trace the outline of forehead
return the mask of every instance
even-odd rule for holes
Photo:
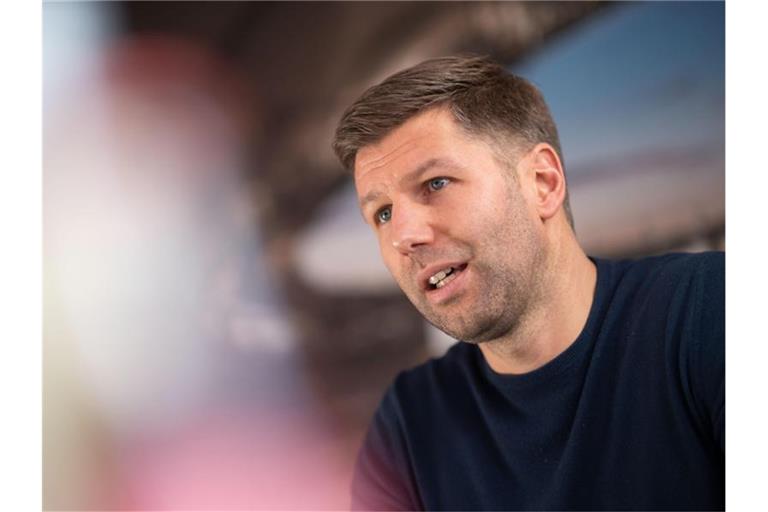
[[[448,157],[457,151],[457,146],[467,141],[467,137],[455,121],[452,114],[445,108],[427,110],[415,116],[388,134],[380,141],[360,149],[356,156],[354,170],[355,184],[364,184],[375,177],[379,177],[384,173],[392,178],[396,178],[429,158]]]

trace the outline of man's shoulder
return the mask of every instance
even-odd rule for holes
[[[599,264],[614,273],[616,287],[615,292],[621,295],[629,292],[633,295],[638,294],[637,299],[647,294],[670,294],[679,289],[694,286],[707,288],[716,287],[724,281],[725,265],[725,257],[723,252],[710,251],[697,253],[673,253],[636,259],[611,261],[602,260]]]
[[[689,317],[684,312],[692,308],[697,308],[703,297],[711,296],[716,302],[723,303],[718,298],[724,288],[724,252],[702,252],[700,253],[674,253],[629,260],[596,260],[599,271],[604,274],[602,279],[605,299],[612,318],[618,318],[627,321],[631,318],[662,318],[672,316]]]
[[[387,390],[375,413],[358,459],[353,486],[353,502],[366,503],[365,508],[379,510],[410,510],[423,509],[420,487],[416,488],[415,461],[419,460],[430,468],[427,473],[432,475],[434,462],[441,459],[443,448],[457,442],[462,430],[456,427],[466,415],[456,408],[457,403],[466,399],[467,392],[460,374],[472,364],[472,345],[458,341],[443,356],[432,358],[419,365],[400,372]],[[398,504],[391,504],[393,498]]]
[[[705,252],[691,253],[678,252],[627,260],[621,260],[613,262],[623,268],[626,274],[637,275],[645,275],[659,273],[667,275],[688,275],[706,272],[715,272],[724,269],[724,252],[716,251],[709,251]]]

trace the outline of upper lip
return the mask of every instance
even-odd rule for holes
[[[440,262],[432,264],[428,266],[418,273],[417,278],[423,290],[430,290],[429,278],[440,271],[450,267],[457,268],[468,263],[463,261],[454,261],[452,262]]]

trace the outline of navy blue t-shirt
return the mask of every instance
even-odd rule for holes
[[[459,341],[442,357],[400,374],[386,393],[376,413],[358,458],[352,485],[352,509],[385,510],[483,510],[544,509],[553,510],[640,509],[645,510],[724,509],[724,431],[725,427],[724,354],[724,253],[675,254],[633,261],[595,260],[598,278],[592,307],[581,335],[563,352],[541,368],[523,375],[498,375],[487,364],[477,346]]]

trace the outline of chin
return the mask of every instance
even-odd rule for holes
[[[448,325],[446,322],[434,321],[428,317],[426,317],[429,322],[437,328],[455,339],[473,344],[477,344],[497,338],[493,323],[477,323],[473,325]]]
[[[472,323],[463,323],[460,325],[439,325],[432,323],[438,328],[456,339],[460,340],[473,344],[479,344],[495,340],[505,336],[516,330],[519,325],[518,317],[512,319],[506,318],[493,317],[481,319],[474,318]]]

